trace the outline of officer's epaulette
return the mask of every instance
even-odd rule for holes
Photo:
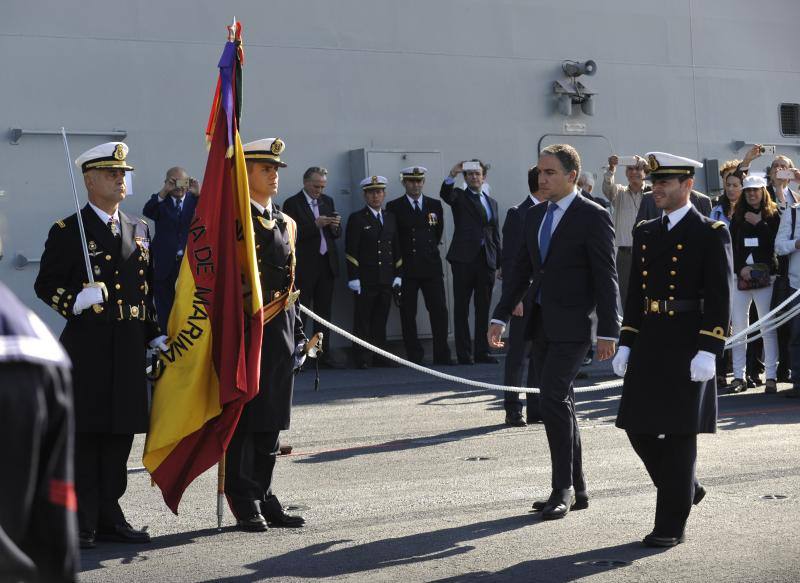
[[[725,225],[726,224],[722,221],[716,221],[710,226],[714,229],[716,229],[720,227]]]
[[[54,223],[57,225],[61,228],[65,228],[65,224],[64,220],[59,220]]]
[[[647,222],[647,220],[643,220],[638,223],[637,223],[635,227],[637,228],[639,227],[646,222]]]

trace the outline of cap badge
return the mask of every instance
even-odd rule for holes
[[[379,182],[378,177],[374,175],[372,176],[371,177],[371,184],[378,184]]]
[[[121,161],[125,159],[125,154],[123,146],[121,143],[118,143],[115,148],[113,155],[115,159]]]
[[[660,166],[656,157],[654,154],[650,154],[648,158],[648,162],[650,171],[654,172],[658,170]]]
[[[97,246],[95,242],[93,241],[89,241],[87,246],[89,251],[95,251],[97,248]]]
[[[275,155],[279,155],[283,152],[285,148],[285,144],[280,138],[276,138],[272,143],[270,150]]]

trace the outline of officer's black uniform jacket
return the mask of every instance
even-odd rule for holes
[[[699,349],[720,356],[723,351],[730,318],[731,252],[729,232],[721,221],[712,221],[693,208],[670,230],[666,232],[659,218],[643,222],[634,229],[632,271],[619,344],[631,348],[616,425],[633,433],[650,434],[681,434],[714,433],[716,428],[717,400],[715,379],[701,383],[690,380],[690,363]],[[702,310],[652,313],[653,301],[702,300]]]
[[[395,216],[399,233],[399,239],[401,254],[403,262],[401,271],[404,278],[429,278],[443,275],[442,263],[439,248],[441,242],[444,226],[444,217],[443,208],[439,200],[422,195],[419,200],[421,207],[421,212],[415,212],[407,196],[403,195],[387,204],[386,209]]]
[[[351,214],[348,219],[345,242],[348,276],[348,280],[359,279],[362,286],[373,285],[391,285],[395,276],[400,276],[400,269],[403,263],[400,253],[397,225],[395,216],[390,212],[383,211],[383,226],[368,206]]]
[[[244,408],[239,424],[243,430],[254,432],[265,432],[289,429],[294,377],[293,371],[295,347],[305,338],[296,308],[297,304],[293,303],[287,310],[281,309],[275,317],[264,325],[262,344],[259,392]],[[264,306],[289,289],[294,260],[293,255],[291,237],[296,237],[296,225],[291,217],[283,213],[273,204],[273,223],[262,217],[257,209],[251,205],[258,268]]]
[[[73,364],[74,398],[77,431],[126,434],[147,432],[149,417],[149,396],[145,374],[147,343],[160,334],[152,301],[152,269],[149,250],[150,238],[148,226],[142,219],[130,217],[119,210],[121,237],[117,239],[88,204],[81,211],[86,232],[87,242],[95,281],[105,283],[109,296],[99,315],[90,307],[75,316],[72,311],[76,297],[88,280],[76,214],[58,222],[50,229],[34,286],[37,296],[68,320],[60,338]]]

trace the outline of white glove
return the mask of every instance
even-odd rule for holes
[[[626,373],[627,365],[629,359],[630,349],[628,346],[619,346],[617,353],[612,362],[612,366],[614,371],[617,376],[624,378]]]
[[[362,293],[361,292],[361,286],[360,279],[354,279],[356,280],[352,280],[348,281],[348,288],[352,291],[358,294]]]
[[[706,351],[698,351],[690,364],[690,375],[692,381],[703,382],[711,380],[716,375],[716,358],[714,354]]]
[[[402,283],[401,277],[395,277],[392,284],[392,287],[400,287]]]
[[[293,370],[296,372],[302,367],[306,360],[307,355],[305,349],[307,341],[300,341],[296,346],[294,354],[294,363]]]
[[[76,297],[73,307],[73,314],[78,315],[83,311],[93,305],[98,304],[102,304],[105,300],[102,287],[97,286],[88,286],[81,290]]]
[[[159,349],[163,352],[168,352],[169,348],[165,341],[169,338],[165,335],[161,335],[151,340],[148,345],[152,349]]]

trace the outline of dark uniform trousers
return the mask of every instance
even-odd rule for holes
[[[289,429],[294,378],[294,351],[298,343],[305,339],[295,305],[288,305],[264,325],[262,344],[259,393],[245,405],[226,452],[225,492],[231,509],[239,520],[257,513],[266,514],[265,504],[273,494],[271,488],[276,456],[279,450],[279,431]],[[256,208],[252,207],[254,235],[256,244],[260,283],[265,304],[293,288],[291,273],[296,229],[292,219],[273,204],[272,218],[277,223],[270,229]]]
[[[386,325],[392,301],[392,291],[390,285],[378,284],[362,284],[361,293],[357,295],[357,299],[354,306],[354,314],[355,334],[360,338],[368,339],[371,344],[386,350]],[[370,364],[369,360],[372,353],[358,345],[354,345],[355,360],[357,365],[363,363]],[[381,357],[375,357],[376,362]]]
[[[577,491],[587,490],[582,465],[582,448],[579,428],[575,410],[573,381],[577,374],[591,342],[551,342],[546,338],[542,322],[541,307],[534,302],[531,315],[533,364],[537,374],[538,384],[541,388],[540,399],[541,416],[544,423],[551,456],[553,489],[565,489],[571,486]]]
[[[324,319],[330,321],[335,278],[330,266],[328,254],[322,255],[316,254],[308,254],[303,260],[302,268],[298,267],[297,278],[297,287],[301,293],[299,300],[301,304],[307,307],[312,307],[315,312]],[[314,321],[314,332],[323,332],[325,345],[329,346],[330,337],[327,329]],[[302,319],[304,329],[307,324],[308,317],[303,314]]]
[[[695,466],[697,451],[697,434],[675,435],[666,435],[660,439],[654,435],[627,433],[631,445],[644,464],[648,473],[657,489],[657,498],[654,531],[663,536],[681,537],[691,509],[695,489],[698,485],[695,475]]]
[[[37,295],[68,320],[60,338],[73,364],[74,407],[76,424],[75,469],[79,527],[83,531],[106,530],[126,523],[118,498],[125,492],[127,480],[127,462],[134,434],[147,432],[149,418],[149,394],[145,373],[147,343],[160,334],[153,307],[152,287],[153,273],[149,250],[149,230],[144,222],[119,212],[120,235],[116,238],[88,204],[81,210],[95,279],[106,283],[109,297],[99,314],[88,308],[73,316],[74,303],[86,277],[76,214],[58,222],[50,229],[35,286]]]
[[[433,339],[433,362],[447,362],[450,358],[450,351],[447,343],[448,329],[448,316],[443,278],[439,276],[426,278],[403,276],[401,293],[402,297],[400,308],[402,329],[405,347],[409,359],[414,362],[422,362],[424,351],[418,337],[416,320],[418,295],[421,290],[426,308],[429,312]]]
[[[532,306],[528,305],[524,307],[523,317],[511,316],[509,325],[508,348],[506,355],[504,373],[504,385],[509,386],[521,386],[522,373],[525,367],[524,361],[528,360],[526,387],[538,387],[539,383],[532,353],[532,344],[528,334],[528,327],[530,323]],[[518,392],[504,391],[504,406],[507,414],[522,413],[522,404]],[[528,421],[541,418],[539,394],[527,392],[526,396]]]
[[[475,317],[474,356],[478,359],[489,354],[489,349],[487,337],[489,320],[489,312],[492,290],[494,283],[496,270],[488,266],[485,253],[485,249],[481,246],[481,250],[475,261],[468,263],[450,261],[453,277],[454,299],[453,303],[454,321],[454,333],[457,356],[460,361],[472,359],[470,348],[472,341],[470,337],[469,320],[469,307],[474,293],[475,299]]]

